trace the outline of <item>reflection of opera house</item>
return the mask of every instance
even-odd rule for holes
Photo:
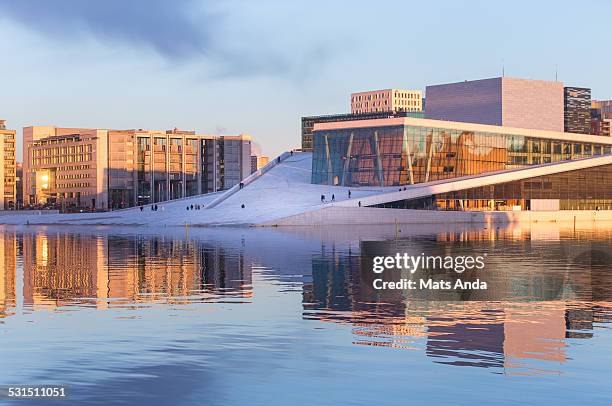
[[[303,300],[304,318],[353,325],[353,344],[410,349],[421,349],[437,363],[488,368],[501,368],[507,373],[527,374],[560,371],[561,365],[570,359],[567,339],[590,339],[597,323],[610,323],[610,267],[609,242],[592,242],[594,235],[579,233],[570,244],[563,240],[532,240],[533,234],[512,234],[513,242],[505,242],[505,247],[526,260],[521,263],[506,263],[490,254],[487,268],[472,277],[486,279],[489,284],[488,292],[470,292],[466,295],[436,291],[419,293],[407,290],[377,290],[372,287],[371,256],[411,250],[458,255],[473,251],[484,252],[496,247],[496,239],[506,240],[510,236],[493,229],[474,234],[440,233],[432,242],[422,239],[360,242],[359,255],[325,251],[312,259],[312,283],[304,285]],[[556,269],[542,265],[553,262],[561,257],[571,266]],[[398,280],[400,270],[389,275],[389,280]],[[544,244],[546,249],[542,251],[539,244]],[[416,275],[425,276],[421,269]],[[433,272],[425,277],[436,276]]]
[[[612,138],[600,136],[414,118],[401,117],[380,119],[323,123],[315,124],[312,183],[353,187],[362,186],[396,186],[400,190],[361,199],[362,206],[391,208],[449,210],[611,210],[612,204]],[[346,202],[347,207],[357,202]]]

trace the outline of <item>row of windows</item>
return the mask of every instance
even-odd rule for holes
[[[82,145],[66,147],[60,147],[37,149],[32,150],[32,157],[47,157],[60,155],[75,154],[82,154],[86,152],[90,153],[93,152],[93,145],[90,144],[86,145]]]
[[[57,188],[59,189],[76,188],[82,188],[91,187],[90,183],[82,182],[84,183],[63,183],[57,184]]]
[[[381,92],[377,93],[373,93],[362,95],[352,96],[351,99],[352,102],[368,101],[389,98],[391,94],[388,92]],[[393,98],[414,99],[420,99],[421,97],[420,93],[405,92],[393,91]]]
[[[56,177],[58,180],[71,179],[81,179],[88,178],[91,176],[87,173],[79,173],[77,174],[61,174]]]
[[[71,155],[58,157],[56,156],[52,157],[40,158],[33,158],[32,164],[36,166],[39,165],[62,164],[65,163],[79,162],[92,161],[92,154],[85,154],[83,155]]]

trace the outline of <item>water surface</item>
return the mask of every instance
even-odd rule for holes
[[[68,384],[73,404],[129,403],[190,405],[275,404],[483,404],[573,404],[577,401],[610,405],[612,293],[612,228],[601,225],[566,229],[553,223],[526,227],[417,226],[350,228],[242,229],[194,229],[25,227],[0,230],[0,334],[1,384]],[[465,292],[436,292],[380,291],[373,289],[372,256],[395,252],[428,253],[458,256],[484,252],[488,258],[485,270],[465,276],[487,281],[488,290]]]

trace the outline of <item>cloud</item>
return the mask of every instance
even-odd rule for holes
[[[192,17],[194,1],[190,0],[158,0],[136,1],[111,0],[99,1],[65,0],[42,1],[36,0],[22,0],[18,1],[2,0],[0,4],[0,11],[6,16],[34,31],[63,40],[77,40],[84,34],[89,34],[105,42],[127,43],[129,45],[150,47],[163,56],[169,58],[186,58],[205,54],[211,43],[211,30],[219,16],[208,15],[204,13],[196,19]]]
[[[76,42],[90,36],[107,45],[120,45],[135,48],[149,48],[168,61],[178,64],[194,62],[208,63],[208,75],[215,78],[242,77],[262,75],[278,75],[300,79],[311,72],[313,60],[322,63],[321,52],[328,45],[303,46],[288,53],[282,49],[275,49],[269,41],[261,41],[256,32],[246,32],[240,38],[240,44],[231,43],[224,36],[235,27],[228,20],[228,12],[223,10],[223,3],[212,1],[174,0],[106,0],[102,1],[60,0],[45,1],[35,0],[0,0],[0,18],[6,18],[46,37],[65,42]]]

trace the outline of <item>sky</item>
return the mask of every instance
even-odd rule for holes
[[[556,76],[567,85],[592,87],[593,98],[612,98],[612,54],[609,48],[611,2],[606,0],[556,1],[317,1],[108,0],[95,2],[76,0],[0,0],[0,118],[6,119],[8,127],[18,129],[30,125],[54,125],[66,127],[171,129],[175,127],[200,133],[227,135],[250,133],[259,151],[270,156],[300,146],[300,116],[350,112],[350,92],[395,87],[424,90],[426,85],[500,76],[504,66],[506,76],[551,80]]]

